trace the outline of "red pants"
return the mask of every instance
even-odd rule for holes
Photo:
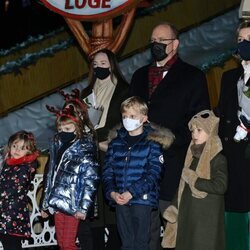
[[[75,243],[78,229],[79,221],[75,217],[58,212],[54,215],[55,221],[55,225],[57,241],[59,246],[61,250],[77,250],[76,244]]]

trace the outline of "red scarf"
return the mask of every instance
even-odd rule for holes
[[[18,159],[12,158],[7,158],[6,161],[7,164],[10,165],[14,166],[17,165],[25,163],[30,163],[36,160],[39,155],[38,151],[34,152],[34,153],[30,155],[26,155]]]
[[[175,63],[177,59],[177,55],[175,55],[163,66],[156,67],[158,66],[155,63],[149,67],[148,75],[149,85],[149,98],[151,98],[152,93],[153,93],[160,82],[163,78],[163,74],[165,71],[169,71],[170,67]]]

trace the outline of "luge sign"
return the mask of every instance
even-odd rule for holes
[[[94,21],[99,20],[102,18],[108,17],[117,16],[124,13],[125,11],[130,9],[137,4],[141,0],[40,0],[44,5],[53,11],[59,13],[60,15],[74,19]]]

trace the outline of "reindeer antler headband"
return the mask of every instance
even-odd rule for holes
[[[71,114],[74,112],[74,108],[71,106],[68,107],[63,109],[63,110],[56,109],[56,108],[52,106],[46,105],[46,108],[52,113],[56,114],[57,118],[60,117],[67,117],[77,123],[79,123],[79,119]]]
[[[79,104],[82,109],[83,112],[87,112],[87,104],[85,102],[81,101],[80,96],[80,90],[78,89],[73,89],[71,94],[67,94],[62,90],[58,90],[58,91],[64,98],[66,102],[67,103],[71,102],[75,102],[75,103]]]

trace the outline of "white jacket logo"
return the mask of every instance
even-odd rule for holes
[[[164,161],[163,155],[162,155],[158,157],[160,158],[159,159],[160,163],[162,163],[163,165]]]

